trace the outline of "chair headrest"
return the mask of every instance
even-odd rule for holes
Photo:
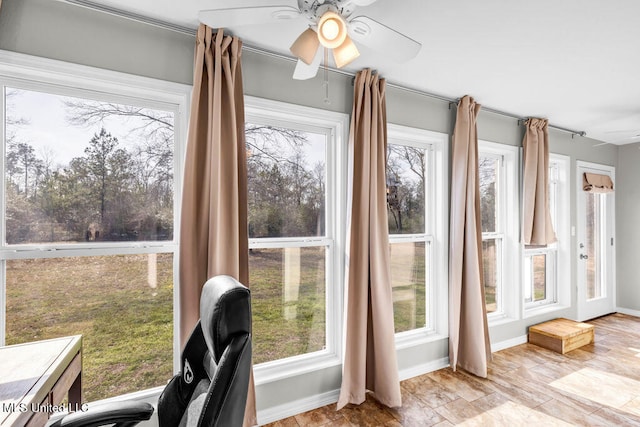
[[[200,303],[200,320],[203,333],[208,349],[217,364],[233,336],[237,334],[251,333],[251,316],[250,293],[249,289],[230,276],[223,275],[210,278],[203,286]]]

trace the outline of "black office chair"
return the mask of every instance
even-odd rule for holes
[[[216,276],[205,283],[202,291],[200,307],[200,319],[186,344],[181,357],[181,372],[174,376],[163,391],[158,402],[158,416],[159,426],[211,426],[230,427],[242,425],[247,396],[251,361],[251,314],[249,290],[230,276]],[[93,407],[87,411],[71,413],[54,423],[50,427],[91,427],[112,424],[118,427],[130,427],[150,418],[154,410],[150,403],[131,401],[110,403]]]

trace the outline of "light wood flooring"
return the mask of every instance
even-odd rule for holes
[[[614,314],[588,322],[595,325],[595,343],[562,355],[530,344],[524,344],[494,353],[487,380],[459,371],[453,372],[449,367],[401,382],[403,406],[397,409],[386,408],[370,397],[361,406],[350,405],[337,412],[333,404],[270,424],[269,427],[349,426],[447,426],[456,425],[481,426],[640,426],[640,318],[619,314]]]

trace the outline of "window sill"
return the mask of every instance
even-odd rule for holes
[[[396,334],[395,339],[396,350],[400,350],[446,339],[448,338],[448,336],[434,331],[428,331],[424,329],[411,331]]]
[[[273,382],[301,375],[312,372],[330,368],[341,364],[340,356],[326,352],[318,352],[320,353],[296,356],[271,362],[267,362],[254,366],[254,377],[256,386]]]
[[[523,318],[527,319],[533,317],[546,314],[557,311],[564,310],[571,307],[567,305],[563,305],[559,303],[554,303],[552,304],[543,305],[536,307],[525,308],[524,314]]]
[[[501,314],[503,315],[492,317],[488,317],[488,325],[491,329],[491,327],[499,326],[515,322],[519,319],[515,319],[517,318],[507,316],[506,314]]]

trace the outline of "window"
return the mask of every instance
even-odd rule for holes
[[[345,182],[343,169],[345,141],[342,134],[347,127],[346,115],[248,97],[246,101],[246,129],[248,184],[249,269],[253,309],[253,360],[259,366],[256,372],[257,379],[277,375],[311,360],[332,360],[339,364],[339,332],[342,291],[342,256],[338,248],[344,231],[341,225],[342,193],[336,189]]]
[[[502,178],[501,168],[502,164],[502,156],[494,155],[483,153],[479,157],[480,194],[482,241],[482,254],[487,314],[502,311],[502,285],[503,281],[502,274],[502,243],[504,235],[502,229],[502,200],[504,196],[501,190]]]
[[[517,290],[510,284],[517,283],[513,279],[518,267],[517,262],[513,263],[511,254],[518,253],[517,244],[517,169],[516,165],[517,147],[481,141],[479,145],[479,172],[480,208],[482,239],[482,258],[484,278],[486,308],[490,319],[501,317],[516,317],[512,302]]]
[[[569,263],[562,261],[569,239],[567,235],[567,226],[569,206],[567,193],[568,159],[564,156],[551,154],[549,165],[549,201],[551,218],[558,241],[541,248],[525,246],[523,264],[523,295],[525,310],[535,310],[558,303],[566,299],[563,294],[569,286],[562,287],[558,285],[564,282],[569,283],[569,279],[560,279],[567,276]]]
[[[188,87],[62,64],[53,61],[32,59],[29,68],[19,67],[24,58],[15,58],[10,67],[0,60],[0,86],[5,107],[2,114],[3,152],[0,242],[1,293],[3,300],[0,339],[7,345],[77,334],[83,334],[83,366],[84,400],[92,401],[164,385],[174,372],[177,341],[174,337],[174,287],[177,219],[175,215],[180,177],[181,140]]]
[[[446,175],[443,171],[442,152],[447,136],[426,131],[389,124],[388,129],[388,139],[386,173],[389,241],[395,332],[401,335],[411,331],[436,331],[436,300],[438,294],[446,293],[446,289],[436,289],[435,284],[447,282],[438,261],[438,255],[447,250],[440,227],[446,215],[440,207],[446,206],[446,200],[441,198],[445,191],[442,184]]]

